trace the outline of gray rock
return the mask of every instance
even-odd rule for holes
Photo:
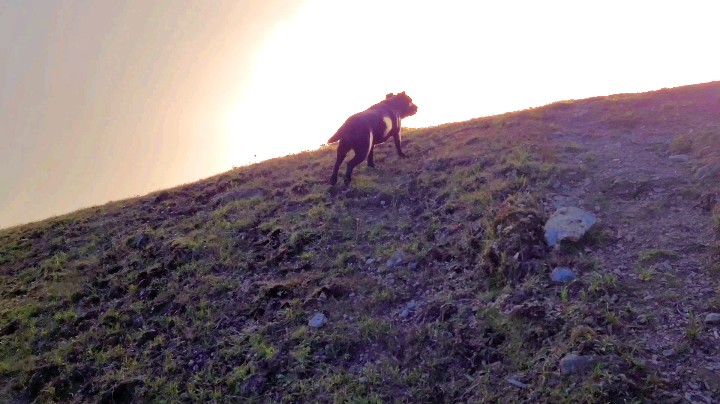
[[[559,367],[561,372],[565,374],[574,374],[583,372],[595,366],[597,362],[597,358],[593,356],[589,355],[583,355],[569,354],[560,360]]]
[[[523,389],[528,387],[528,385],[519,381],[516,378],[512,377],[511,377],[506,379],[507,382],[515,386]]]
[[[552,281],[562,283],[567,283],[572,281],[576,279],[576,275],[572,269],[565,267],[557,267],[551,272],[550,277]]]
[[[592,214],[575,207],[561,207],[549,218],[544,227],[546,242],[551,246],[555,246],[565,240],[572,241],[576,241],[580,240],[596,221],[596,217]]]
[[[418,263],[415,261],[408,263],[408,269],[412,270],[416,270],[418,267]]]
[[[327,321],[327,317],[322,313],[315,313],[310,319],[308,323],[308,325],[312,328],[319,328],[323,326]]]
[[[677,155],[673,155],[669,156],[669,158],[671,161],[680,162],[685,162],[689,161],[689,156],[684,154],[681,154]]]
[[[415,301],[413,300],[408,303],[405,308],[401,311],[400,316],[401,318],[405,318],[409,317],[410,313],[416,309],[417,305]]]
[[[698,169],[695,174],[695,178],[699,180],[703,180],[717,176],[720,174],[720,165],[716,164],[708,164]]]
[[[398,250],[390,257],[386,263],[387,269],[391,269],[401,264],[405,261],[405,257],[403,251],[399,250]]]
[[[705,320],[704,320],[706,324],[720,324],[720,313],[710,313],[706,315]]]

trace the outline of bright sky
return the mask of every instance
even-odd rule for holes
[[[720,55],[717,51],[717,19],[720,3],[709,1],[446,1],[226,0],[96,2],[60,0],[49,3],[9,1],[0,4],[0,228],[39,219],[200,179],[239,165],[320,146],[348,116],[380,101],[387,92],[406,91],[419,107],[418,114],[404,121],[405,126],[422,127],[537,106],[560,100],[638,91],[720,80]]]

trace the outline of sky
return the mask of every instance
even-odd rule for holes
[[[406,127],[425,127],[538,106],[556,101],[656,89],[720,80],[716,17],[720,8],[711,1],[455,1],[383,0],[349,1],[325,0],[217,0],[40,1],[0,0],[0,229],[205,178],[245,164],[321,146],[349,116],[381,100],[389,92],[406,91],[420,108],[416,115],[403,121]]]

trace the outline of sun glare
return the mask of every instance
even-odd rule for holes
[[[609,2],[594,6],[567,1],[505,3],[495,2],[458,2],[369,1],[358,4],[320,0],[309,2],[296,16],[277,28],[255,57],[252,83],[226,119],[235,165],[317,147],[328,139],[347,117],[379,101],[388,92],[407,91],[419,107],[419,113],[403,122],[405,126],[428,126],[537,106],[560,100],[639,91],[717,80],[718,58],[707,47],[714,25],[707,13],[699,13],[690,6],[679,7],[673,4]]]

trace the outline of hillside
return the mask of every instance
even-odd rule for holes
[[[389,143],[375,150],[376,170],[358,165],[350,188],[328,187],[335,146],[239,168],[199,182],[34,223],[0,231],[0,398],[5,402],[142,402],[146,401],[323,402],[563,402],[720,401],[720,327],[710,314],[720,312],[720,243],[720,209],[716,208],[720,163],[720,82],[650,92],[563,102],[524,111],[404,132],[404,149],[411,158],[399,160]],[[599,220],[582,241],[551,250],[542,239],[542,227],[548,216],[561,206],[576,206],[596,214]],[[548,275],[557,265],[573,268],[578,279],[565,285],[551,281]],[[589,359],[585,369],[560,369],[570,353]]]

